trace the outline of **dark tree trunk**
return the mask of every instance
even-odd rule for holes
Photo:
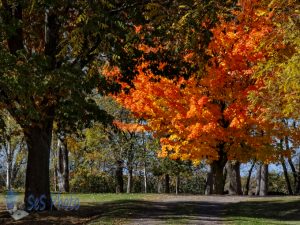
[[[293,195],[293,192],[290,181],[288,174],[287,168],[285,162],[284,158],[281,158],[281,163],[283,170],[286,183],[287,187],[287,188],[289,195]]]
[[[212,192],[209,194],[220,194],[220,195],[224,194],[225,177],[224,176],[224,168],[227,162],[227,156],[225,152],[224,151],[224,144],[220,144],[219,147],[219,159],[217,160],[212,161],[211,165],[210,163],[211,170],[211,174],[212,178],[209,178],[212,183]]]
[[[124,192],[123,187],[124,183],[123,178],[123,162],[122,160],[118,160],[117,162],[117,166],[115,174],[116,182],[116,193],[122,193]]]
[[[127,187],[127,193],[131,193],[132,191],[132,187],[133,179],[132,181],[133,177],[133,170],[132,166],[129,166],[128,170],[128,174]]]
[[[298,174],[297,178],[298,176],[296,189],[295,191],[295,194],[300,194],[300,156],[299,154],[298,168]]]
[[[263,164],[261,168],[261,173],[260,190],[259,195],[262,196],[267,196],[268,192],[268,164]]]
[[[293,184],[295,195],[296,193],[297,186],[299,182],[299,181],[297,172],[293,162],[291,158],[289,156],[288,161],[288,162],[292,171],[294,182],[294,186]]]
[[[58,168],[57,172],[58,178],[58,183],[59,191],[62,192],[69,192],[69,159],[67,145],[65,138],[58,138]]]
[[[217,160],[219,161],[213,161],[212,165],[211,163],[212,168],[213,184],[213,194],[217,194],[221,195],[224,193],[224,189],[225,181],[223,172],[226,162],[225,163],[221,161]]]
[[[213,192],[213,177],[212,170],[212,166],[209,166],[209,172],[208,170],[205,186],[205,195],[211,195]]]
[[[256,180],[256,190],[255,195],[259,195],[260,194],[261,182],[261,174],[262,166],[263,165],[259,164],[257,169]]]
[[[240,162],[236,161],[237,162],[229,161],[226,165],[227,170],[228,174],[229,182],[229,188],[228,190],[230,195],[242,195],[241,183],[240,168]]]
[[[170,179],[169,174],[165,174],[165,193],[170,193]]]
[[[247,195],[251,194],[250,193],[249,190],[250,192],[250,182],[253,169],[255,165],[255,161],[254,160],[251,166],[249,172],[248,170],[247,182],[246,180],[246,185],[245,190],[246,188],[245,193]]]
[[[27,210],[32,211],[38,211],[51,210],[50,180],[49,175],[49,165],[50,153],[52,130],[52,119],[43,124],[46,126],[24,127],[24,133],[28,147],[28,156],[26,176],[25,193],[25,206]],[[32,198],[39,199],[39,207],[32,208]]]

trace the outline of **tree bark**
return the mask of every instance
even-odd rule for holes
[[[69,159],[67,145],[65,138],[66,137],[59,137],[58,140],[58,168],[57,172],[58,184],[59,192],[69,192]]]
[[[25,192],[25,196],[24,200],[26,209],[30,211],[39,211],[50,210],[51,208],[50,182],[49,173],[49,166],[50,152],[53,120],[49,120],[42,124],[45,126],[34,126],[24,127],[24,133],[28,147],[28,156],[26,177]],[[31,200],[32,196],[35,199],[43,200],[39,202],[39,207],[32,208]]]
[[[256,180],[256,190],[255,195],[259,195],[260,194],[261,180],[261,174],[262,166],[263,165],[259,164],[257,169]]]
[[[11,147],[10,140],[6,140],[6,158],[7,156],[6,163],[7,167],[6,168],[6,186],[7,190],[11,190],[12,186],[12,172],[13,156]]]
[[[207,181],[207,185],[206,189],[212,192],[205,192],[208,194],[220,194],[220,195],[224,194],[225,177],[224,176],[224,168],[227,162],[227,156],[225,152],[224,151],[224,144],[222,143],[223,144],[219,144],[219,156],[218,160],[214,160],[210,165],[210,173],[212,174],[208,174],[208,180],[210,183],[210,185]]]
[[[249,172],[248,170],[247,182],[246,180],[246,185],[245,190],[246,188],[245,193],[247,195],[251,194],[250,193],[249,190],[250,192],[250,182],[253,169],[255,165],[255,161],[254,160],[251,166]]]
[[[169,174],[165,174],[165,193],[170,193],[170,179]]]
[[[224,179],[225,181],[223,172],[226,162],[225,163],[221,161],[217,160],[219,161],[215,161],[211,164],[212,168],[213,184],[213,194],[217,194],[222,195],[224,192],[224,186],[225,184]]]
[[[287,187],[287,188],[289,195],[293,195],[293,192],[290,181],[288,174],[287,168],[285,162],[284,158],[282,156],[281,161],[281,163],[283,170],[286,183]]]
[[[212,171],[212,167],[210,164],[209,168],[209,172],[208,170],[205,186],[205,195],[211,195],[213,192],[213,176]]]
[[[163,177],[159,176],[158,177],[157,183],[158,181],[157,186],[157,191],[158,193],[162,193],[162,185],[163,187],[162,182],[162,178]]]
[[[268,164],[263,164],[265,165],[262,165],[261,169],[261,173],[260,190],[259,195],[262,196],[266,196],[268,193]]]
[[[180,174],[176,175],[175,185],[176,183],[175,192],[177,196],[179,192],[180,180],[180,175],[178,175]]]
[[[11,180],[12,170],[12,164],[11,162],[7,162],[6,175],[6,186],[7,190],[11,190],[12,187],[11,182],[12,178]]]
[[[123,178],[123,162],[122,160],[118,160],[117,162],[117,166],[115,174],[116,182],[116,193],[122,193],[124,192],[123,187],[124,183]]]
[[[144,167],[144,193],[147,193],[147,182],[148,184],[147,177],[147,171],[146,167],[147,165],[145,160]]]
[[[297,175],[298,179],[297,184],[295,192],[295,194],[300,194],[300,156],[299,154],[298,168],[298,177]]]
[[[133,179],[132,181],[133,177],[133,170],[132,166],[129,166],[128,170],[128,174],[127,187],[127,193],[131,193],[132,191],[132,183]]]
[[[300,170],[299,173],[299,177],[296,170],[296,169],[292,160],[291,157],[288,157],[288,162],[291,168],[294,180],[294,186],[293,184],[294,189],[294,193],[296,194],[299,193],[300,189]],[[284,138],[285,144],[285,149],[288,150],[290,149],[289,143],[288,136],[285,136],[285,140]],[[300,163],[300,158],[299,161]],[[299,185],[299,189],[298,187]]]
[[[227,162],[226,166],[228,174],[229,182],[229,188],[228,190],[230,195],[242,195],[241,183],[240,168],[240,162],[236,161],[237,162],[230,161],[228,162]]]

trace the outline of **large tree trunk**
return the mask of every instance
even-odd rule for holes
[[[268,164],[263,164],[261,168],[261,173],[260,190],[259,195],[262,196],[266,196],[268,193]]]
[[[229,182],[229,188],[228,190],[230,195],[242,195],[241,181],[240,170],[240,162],[236,161],[235,162],[231,161],[229,161],[226,165],[227,170],[228,174]]]
[[[124,192],[123,187],[124,183],[123,178],[123,162],[122,160],[118,160],[117,162],[117,166],[115,174],[116,182],[116,193],[122,193]]]
[[[225,152],[224,151],[224,144],[220,144],[219,147],[219,159],[217,160],[212,161],[210,165],[210,173],[209,171],[206,187],[206,194],[220,194],[220,195],[224,194],[225,176],[224,172],[224,168],[227,162],[227,156]]]
[[[165,174],[165,193],[170,193],[170,179],[169,174]]]
[[[59,192],[69,192],[69,159],[67,145],[65,138],[66,137],[59,137],[58,140],[57,145],[58,143],[58,168],[57,172],[58,184]]]
[[[248,170],[247,182],[246,180],[246,185],[245,190],[246,188],[245,193],[247,195],[251,194],[250,193],[249,190],[250,192],[250,182],[253,169],[255,165],[255,161],[254,160],[251,166],[249,172]]]
[[[281,163],[283,170],[286,183],[287,187],[287,188],[289,195],[293,195],[293,192],[290,181],[288,174],[287,168],[285,162],[284,158],[281,158]]]
[[[46,126],[36,126],[24,127],[24,133],[28,147],[28,156],[26,176],[25,193],[25,206],[28,211],[38,211],[51,210],[50,180],[49,175],[49,165],[50,153],[52,130],[52,125],[54,121],[50,120],[43,124]],[[33,207],[33,199],[39,199],[39,207]]]
[[[259,195],[260,194],[261,182],[261,174],[262,166],[263,165],[259,164],[257,169],[256,180],[256,190],[255,195]]]
[[[217,160],[219,161],[213,161],[212,165],[211,163],[212,168],[213,184],[213,194],[217,194],[221,195],[224,193],[224,189],[225,181],[223,172],[226,162],[224,163],[223,161]]]

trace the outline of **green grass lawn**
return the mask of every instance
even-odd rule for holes
[[[134,219],[140,216],[144,216],[145,212],[151,212],[153,205],[151,207],[151,200],[157,200],[159,203],[161,199],[172,197],[172,195],[148,194],[96,194],[61,194],[62,199],[69,197],[78,198],[80,202],[80,209],[78,213],[85,213],[94,210],[94,214],[97,215],[99,210],[99,217],[92,219],[89,225],[95,225],[130,224],[131,215],[135,215]],[[227,224],[240,225],[238,224],[253,225],[262,225],[285,224],[287,225],[300,224],[300,196],[296,196],[294,197],[268,197],[262,198],[258,197],[248,198],[242,198],[240,203],[231,203],[225,204],[223,217],[224,215]],[[187,224],[189,221],[185,217],[185,215],[195,215],[202,212],[201,208],[196,212],[197,205],[192,208],[185,207],[185,205],[179,204],[172,210],[179,212],[177,216],[165,217],[165,224]],[[0,208],[5,209],[5,192],[0,195]],[[18,202],[22,202],[24,195],[23,193],[18,193]],[[224,196],[224,198],[232,198],[229,196]],[[52,193],[53,197],[55,197],[56,193]]]
[[[106,202],[122,200],[122,201],[133,200],[146,200],[151,199],[158,198],[159,195],[155,194],[145,194],[141,193],[135,194],[118,194],[110,193],[106,194],[100,193],[90,193],[86,194],[78,193],[68,193],[64,194],[60,194],[62,199],[73,197],[71,198],[78,198],[81,204],[85,205],[91,203],[102,203]],[[16,192],[17,196],[17,201],[21,203],[24,197],[24,193],[18,192]],[[0,202],[5,205],[5,193],[0,193]],[[52,193],[52,200],[53,198],[54,200],[57,195],[57,193]]]
[[[236,203],[229,204],[226,208],[226,217],[228,220],[228,224],[243,225],[263,225],[284,224],[289,225],[296,224],[300,224],[300,197],[268,197],[264,198],[254,198],[247,201]]]

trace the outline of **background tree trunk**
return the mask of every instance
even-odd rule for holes
[[[286,183],[287,188],[289,195],[293,195],[293,191],[291,185],[290,180],[289,178],[287,169],[284,158],[282,157],[281,159],[281,163],[283,170]]]
[[[51,209],[50,181],[49,175],[49,166],[50,152],[52,131],[52,127],[53,121],[51,120],[44,124],[47,126],[24,127],[24,133],[28,147],[28,156],[26,177],[25,192],[25,196],[24,200],[27,211],[31,206],[29,197],[32,196],[35,198],[43,199],[44,204],[40,204],[38,208],[33,208],[32,211],[42,211]]]
[[[144,167],[144,193],[147,193],[147,181],[148,183],[147,178],[147,171],[146,167],[147,165],[145,160]]]
[[[211,195],[213,192],[213,178],[212,171],[212,167],[210,164],[209,168],[209,172],[208,170],[205,186],[205,195]]]
[[[122,193],[124,192],[123,187],[124,183],[123,178],[123,162],[122,160],[118,160],[117,162],[117,166],[115,174],[116,182],[116,193]]]
[[[10,140],[6,140],[6,158],[7,156],[6,163],[6,186],[7,190],[11,190],[12,186],[12,170],[13,158],[12,151],[11,147]]]
[[[176,195],[178,195],[179,191],[180,183],[180,175],[178,175],[180,174],[176,175],[175,186],[176,184],[175,191]]]
[[[250,195],[250,182],[253,169],[255,165],[255,161],[254,160],[251,166],[249,172],[248,170],[247,182],[246,180],[246,185],[245,190],[246,188],[245,193],[246,195]]]
[[[226,165],[229,181],[229,188],[228,190],[230,195],[241,195],[242,193],[241,184],[240,167],[240,162],[236,161],[228,161]]]
[[[261,168],[261,173],[260,190],[259,195],[262,196],[266,196],[268,193],[268,164],[263,164]]]
[[[157,185],[157,191],[158,193],[162,193],[162,188],[163,184],[162,186],[163,177],[162,176],[158,176]]]
[[[295,191],[295,194],[300,194],[300,156],[299,154],[298,168],[298,174],[297,178],[298,176],[296,189]]]
[[[69,192],[69,159],[67,145],[65,138],[66,137],[59,137],[58,140],[58,167],[57,174],[58,180],[58,184],[59,192]]]
[[[165,193],[170,193],[170,179],[169,174],[165,174]]]
[[[263,165],[259,164],[257,169],[256,180],[256,190],[255,195],[259,195],[260,194],[261,182],[261,174],[262,166]]]
[[[132,191],[132,185],[133,179],[132,181],[133,177],[133,170],[132,166],[129,166],[128,170],[128,174],[127,187],[127,193],[131,193]]]

